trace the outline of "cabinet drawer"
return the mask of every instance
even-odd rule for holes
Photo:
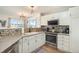
[[[69,43],[71,41],[64,39],[63,42],[65,43]]]
[[[63,40],[62,37],[58,37],[58,41],[62,41]]]
[[[69,41],[69,36],[64,35],[63,38],[67,40],[68,39]]]
[[[64,43],[63,46],[68,46],[69,48],[69,43]]]

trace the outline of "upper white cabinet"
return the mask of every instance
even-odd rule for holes
[[[54,13],[56,14],[51,14],[43,16],[41,16],[41,25],[49,25],[46,23],[50,20],[60,19],[59,18],[60,14],[58,13]]]
[[[41,25],[47,25],[47,21],[51,20],[55,20],[56,19],[57,20],[58,18],[59,22],[59,25],[69,25],[70,23],[70,15],[69,11],[63,11],[65,12],[61,12],[48,15],[44,16],[41,17]]]
[[[79,7],[72,7],[74,8],[70,8],[69,11],[71,17],[74,18],[79,18]]]
[[[70,16],[69,11],[65,11],[60,13],[59,21],[59,25],[69,25],[70,23]]]
[[[41,25],[47,25],[48,18],[49,19],[50,19],[52,18],[48,15],[44,16],[41,16]]]

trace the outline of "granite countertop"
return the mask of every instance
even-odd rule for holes
[[[29,32],[31,33],[25,33],[21,35],[23,36],[31,36],[42,33],[44,32]]]
[[[22,36],[21,35],[18,35],[14,36],[7,36],[3,38],[0,39],[0,52],[2,52],[9,47],[19,40]]]
[[[28,36],[26,37],[31,36],[37,34],[43,33],[41,32],[32,32],[30,33],[23,33],[25,34],[11,36],[7,36],[0,38],[0,52],[2,52],[9,47],[22,38],[24,36]]]

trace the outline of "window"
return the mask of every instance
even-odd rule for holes
[[[28,20],[28,24],[27,24],[29,28],[35,28],[37,23],[37,20],[35,18],[31,17],[29,17]]]
[[[10,26],[13,28],[22,28],[23,26],[23,21],[19,19],[10,19]]]

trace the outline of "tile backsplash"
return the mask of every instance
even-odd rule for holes
[[[41,28],[42,30],[43,31],[55,33],[64,33],[68,34],[69,30],[69,25],[56,25],[52,26],[44,26]],[[68,31],[68,32],[67,33],[67,31]]]

